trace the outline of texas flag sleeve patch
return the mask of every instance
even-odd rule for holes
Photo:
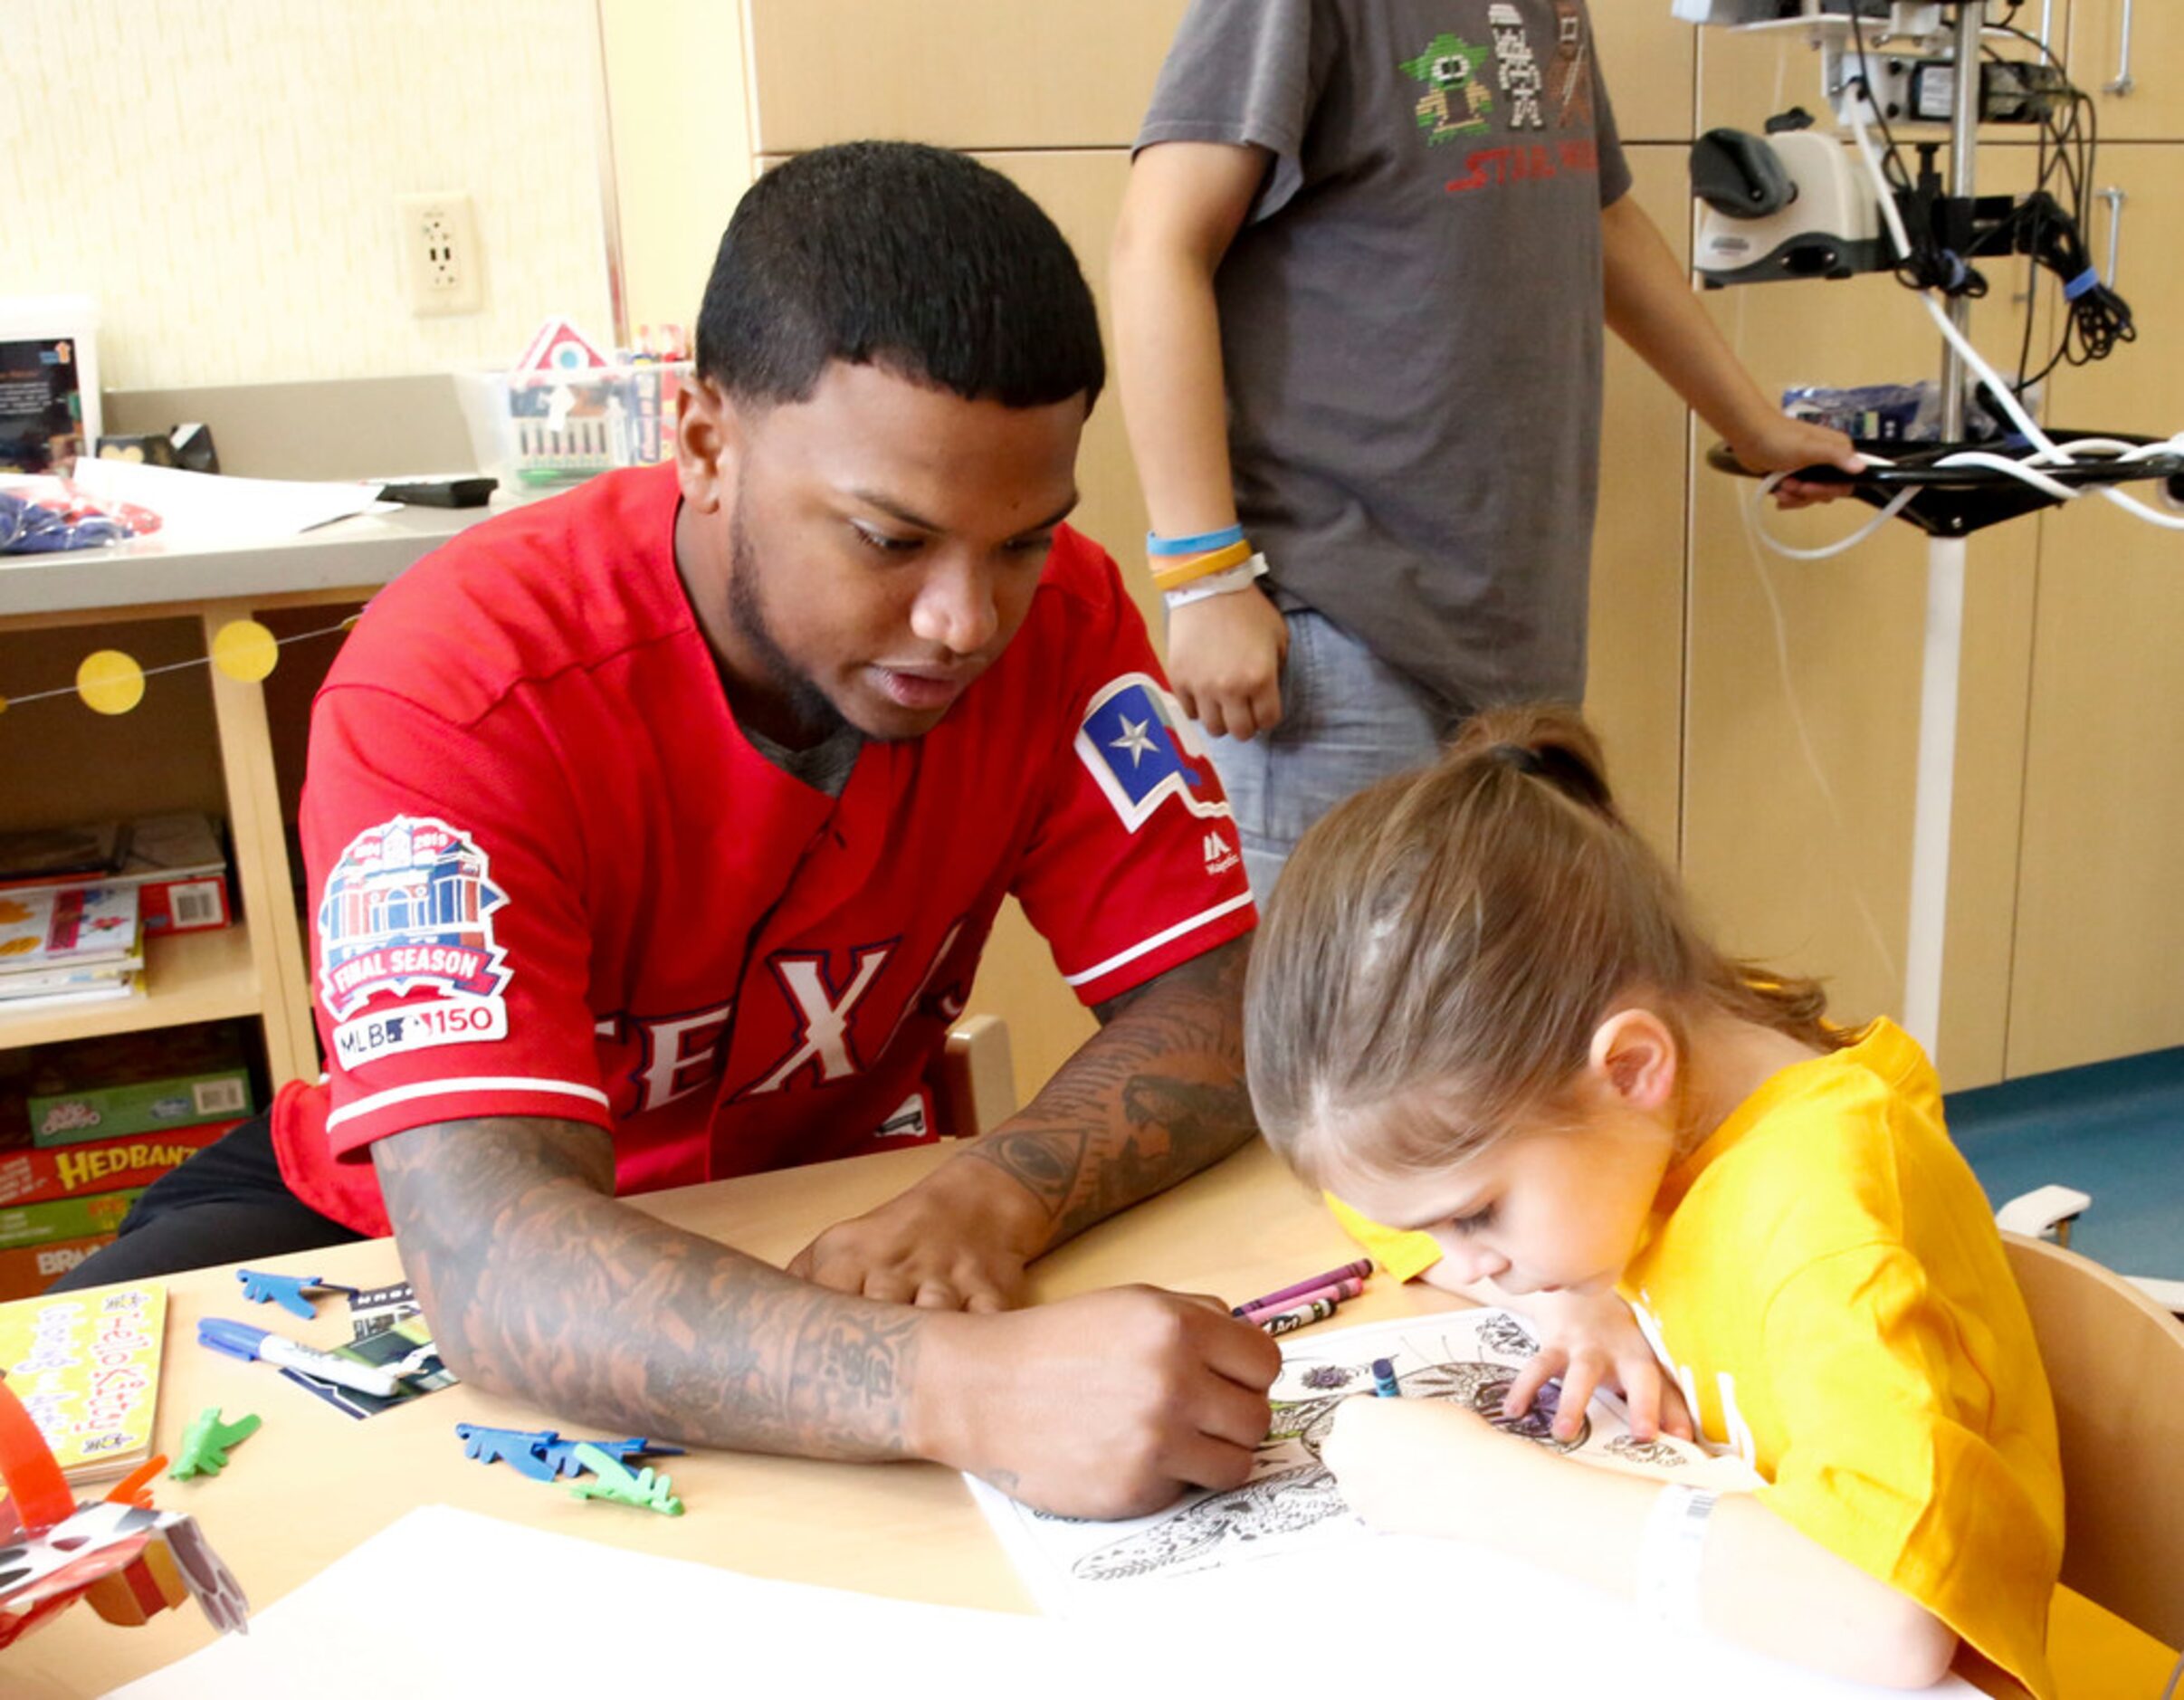
[[[1112,679],[1092,699],[1074,740],[1075,751],[1128,830],[1134,834],[1170,797],[1189,814],[1202,818],[1226,817],[1231,814],[1197,730],[1159,681],[1143,673],[1129,673]]]

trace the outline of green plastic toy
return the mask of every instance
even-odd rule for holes
[[[588,1478],[577,1478],[569,1491],[578,1498],[601,1498],[649,1509],[671,1516],[682,1516],[685,1507],[672,1493],[670,1478],[646,1466],[633,1475],[619,1460],[591,1444],[577,1444],[572,1456],[593,1473]]]
[[[185,1480],[201,1474],[217,1474],[228,1465],[228,1450],[254,1433],[262,1424],[261,1417],[249,1413],[230,1423],[222,1423],[219,1407],[207,1407],[186,1427],[175,1466],[168,1471],[169,1479]]]

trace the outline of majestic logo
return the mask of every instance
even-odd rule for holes
[[[1229,805],[1220,797],[1209,758],[1196,729],[1174,698],[1149,675],[1133,672],[1114,678],[1093,697],[1074,740],[1074,749],[1129,831],[1135,833],[1168,797],[1176,797],[1191,815],[1204,818],[1230,817]]]
[[[399,817],[354,837],[329,874],[317,917],[320,950],[319,988],[322,1002],[334,1019],[341,1021],[383,993],[398,997],[420,988],[437,989],[461,1000],[496,998],[511,978],[494,939],[491,916],[508,899],[489,882],[488,856],[460,832],[438,819]]]
[[[1203,845],[1206,870],[1208,875],[1218,875],[1237,865],[1240,859],[1238,851],[1226,840],[1218,830],[1209,830],[1204,835]]]

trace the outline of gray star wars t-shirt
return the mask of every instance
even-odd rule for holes
[[[1178,139],[1258,144],[1275,159],[1216,276],[1239,518],[1268,559],[1278,599],[1315,608],[1458,710],[1522,698],[1580,699],[1584,680],[1588,574],[1597,473],[1603,309],[1599,211],[1630,186],[1581,0],[1195,0],[1164,64],[1138,148]]]

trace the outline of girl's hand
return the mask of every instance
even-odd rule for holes
[[[1473,1534],[1491,1525],[1515,1482],[1529,1477],[1533,1460],[1553,1460],[1535,1446],[1497,1433],[1485,1418],[1449,1399],[1358,1397],[1342,1401],[1320,1456],[1336,1477],[1348,1505],[1373,1528],[1392,1532],[1444,1535]]]
[[[1239,591],[1208,597],[1169,612],[1168,667],[1170,682],[1185,712],[1213,735],[1247,740],[1271,731],[1283,717],[1279,676],[1289,642],[1285,618],[1266,594],[1254,585]]]
[[[1552,1432],[1565,1440],[1577,1433],[1591,1393],[1602,1384],[1622,1394],[1628,1407],[1635,1437],[1649,1441],[1663,1432],[1687,1441],[1694,1437],[1692,1419],[1679,1389],[1666,1378],[1627,1304],[1612,1291],[1596,1295],[1567,1292],[1524,1295],[1521,1308],[1538,1326],[1541,1350],[1516,1378],[1504,1402],[1504,1415],[1514,1418],[1528,1410],[1543,1385],[1559,1376],[1562,1385]]]

